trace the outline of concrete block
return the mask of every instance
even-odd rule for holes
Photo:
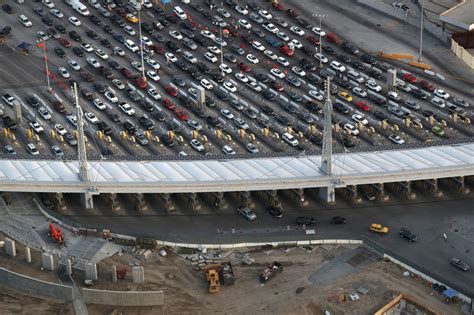
[[[31,258],[31,251],[29,247],[25,247],[25,253],[26,261],[27,263],[31,263],[32,259]]]
[[[144,283],[144,268],[141,266],[135,266],[133,267],[132,268],[132,275],[133,283]]]
[[[66,261],[66,271],[68,275],[72,275],[72,262],[70,258],[67,258]]]
[[[42,253],[42,267],[47,270],[53,271],[54,269],[54,262],[53,255],[46,253]]]
[[[6,251],[7,255],[12,256],[10,257],[15,257],[16,255],[16,245],[14,240],[7,238],[5,239]]]
[[[97,280],[97,265],[94,263],[89,263],[86,263],[85,268],[86,280]]]
[[[117,282],[117,270],[116,265],[112,265],[111,271],[112,273],[112,282],[115,282],[113,283]]]

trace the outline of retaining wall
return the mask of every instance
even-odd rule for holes
[[[73,289],[69,286],[57,284],[36,279],[10,271],[4,268],[0,268],[0,286],[15,290],[25,294],[40,297],[47,298],[66,303],[73,301]]]
[[[119,291],[99,290],[83,288],[82,293],[83,299],[86,304],[113,305],[120,306],[160,306],[164,304],[164,291]]]
[[[472,69],[474,69],[474,55],[472,55],[465,49],[461,46],[453,39],[451,39],[451,50],[455,55],[461,59]]]

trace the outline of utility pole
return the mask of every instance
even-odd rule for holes
[[[423,37],[424,19],[424,0],[422,0],[421,5],[421,9],[420,28],[420,41],[419,56],[418,61],[421,62],[422,62],[422,57],[423,41]]]
[[[141,57],[142,73],[142,77],[145,82],[146,80],[145,73],[145,69],[143,51],[142,30],[141,23],[141,10],[143,6],[144,0],[141,0],[139,3],[138,15],[139,31],[139,37],[140,51]]]
[[[322,151],[321,164],[321,171],[326,175],[332,175],[332,162],[331,164],[332,156],[332,109],[333,105],[330,96],[330,80],[331,79],[327,78],[325,85],[326,98],[324,106],[324,122]]]
[[[220,37],[220,44],[221,60],[221,72],[222,76],[225,76],[224,70],[222,69],[223,61],[223,47],[222,42],[223,44],[222,32],[222,28],[220,24],[219,23]]]
[[[77,89],[77,84],[75,81],[73,84],[73,89],[75,101],[76,109],[77,122],[78,142],[78,147],[79,169],[80,173],[79,174],[80,179],[85,182],[89,182],[88,168],[87,163],[87,154],[85,140],[83,124],[83,112],[81,107],[79,104]]]
[[[48,92],[51,93],[52,93],[52,91],[49,74],[48,60],[47,55],[46,45],[46,41],[44,40],[42,40],[42,45],[44,54],[45,68],[47,78]]]

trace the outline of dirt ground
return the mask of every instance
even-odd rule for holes
[[[371,314],[399,293],[408,294],[424,305],[443,314],[462,314],[459,306],[445,304],[437,293],[431,291],[428,283],[403,275],[404,270],[392,263],[383,261],[367,250],[360,247],[324,246],[310,248],[264,249],[242,250],[222,253],[225,257],[224,261],[232,261],[236,280],[233,286],[221,287],[220,293],[214,294],[207,293],[207,282],[202,271],[195,271],[191,261],[185,258],[192,252],[183,250],[178,254],[169,249],[167,256],[161,257],[156,250],[145,260],[129,254],[109,258],[98,264],[99,281],[93,286],[97,289],[126,290],[163,290],[165,294],[165,305],[158,307],[125,307],[88,305],[89,314],[252,314],[258,312],[264,314],[322,314],[327,309],[333,314]],[[1,291],[0,296],[0,314],[31,314],[31,310],[35,309],[35,314],[73,314],[72,306],[60,304],[23,295],[10,291]],[[0,254],[0,266],[24,274],[36,277],[46,281],[57,282],[59,278],[55,272],[40,271],[40,253],[32,253],[34,262],[30,265],[25,263],[23,247],[17,245],[18,257],[8,258],[4,253]],[[139,264],[145,267],[145,284],[132,284],[130,270],[125,279],[115,283],[111,282],[110,267],[113,264],[131,269],[132,265]],[[263,285],[258,280],[258,276],[265,266],[277,260],[283,264],[283,271]],[[368,294],[360,296],[360,300],[349,301],[348,295],[355,292],[361,286],[369,290]],[[242,256],[247,253],[256,261],[249,266],[241,263]],[[83,274],[76,272],[74,276],[76,283],[83,283]],[[339,302],[341,296],[346,297],[346,302]]]

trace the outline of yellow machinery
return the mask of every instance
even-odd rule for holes
[[[207,280],[209,284],[209,288],[208,289],[209,293],[218,293],[220,289],[219,276],[218,271],[214,269],[210,269],[205,272]]]

